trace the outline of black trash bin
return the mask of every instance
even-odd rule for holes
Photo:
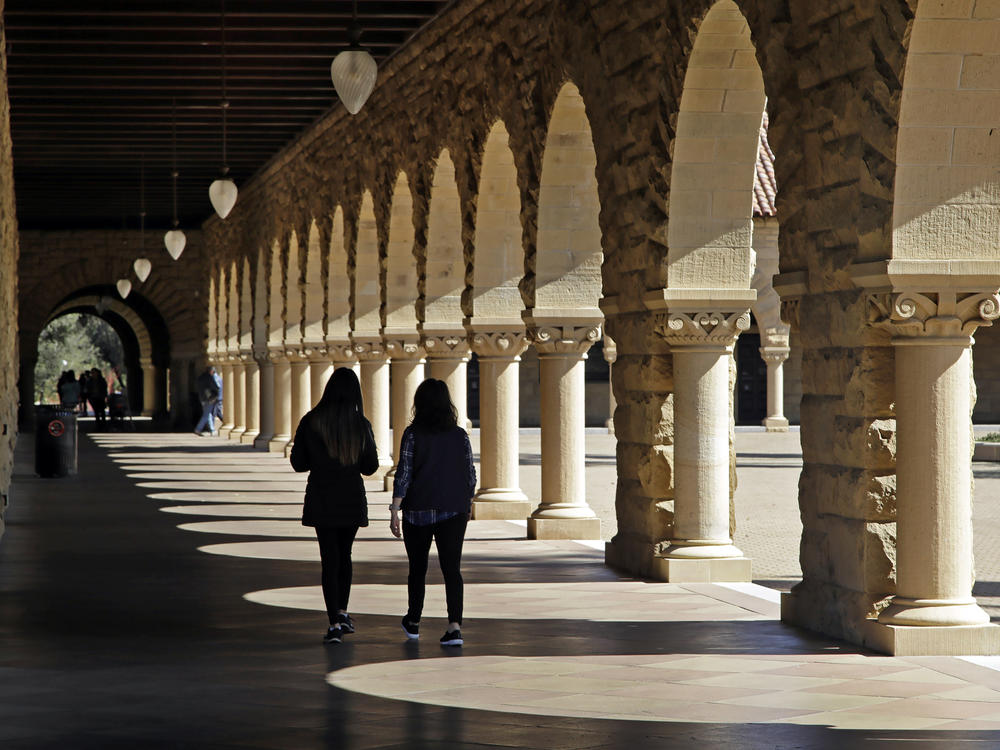
[[[76,414],[71,410],[60,407],[46,406],[36,406],[35,465],[35,473],[41,477],[62,477],[76,475],[78,470],[77,449],[77,423]]]

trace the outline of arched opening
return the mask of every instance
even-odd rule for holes
[[[352,329],[355,336],[362,335],[367,337],[378,336],[381,325],[380,314],[379,261],[378,232],[371,192],[365,191],[362,196],[358,220],[357,235],[354,255],[355,267],[353,294],[353,312]]]
[[[386,337],[401,335],[415,338],[417,333],[415,302],[417,295],[416,259],[414,253],[413,199],[408,178],[405,172],[400,172],[396,180],[391,202],[386,255],[384,325]]]

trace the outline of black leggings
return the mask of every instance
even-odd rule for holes
[[[337,625],[337,615],[340,610],[347,611],[352,579],[352,563],[351,558],[352,546],[359,527],[316,527],[316,533],[319,544],[322,563],[322,588],[330,625]]]
[[[407,620],[416,623],[420,621],[425,597],[425,580],[432,537],[436,543],[440,567],[444,578],[449,622],[461,624],[463,612],[463,580],[460,569],[463,542],[469,515],[464,513],[450,519],[432,525],[418,526],[411,524],[404,519],[402,525],[404,542],[409,561]]]

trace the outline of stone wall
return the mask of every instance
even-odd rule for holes
[[[0,26],[0,361],[7,364],[0,369],[0,536],[4,529],[4,519],[13,467],[13,454],[17,431],[17,368],[12,365],[18,361],[17,319],[18,301],[18,240],[14,194],[9,103],[7,85],[6,39],[4,29]],[[0,0],[0,15],[3,10],[3,0]]]

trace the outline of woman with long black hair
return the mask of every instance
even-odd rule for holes
[[[355,625],[347,610],[352,578],[352,546],[359,528],[368,525],[367,500],[362,474],[371,475],[378,469],[378,457],[371,426],[364,415],[361,388],[356,374],[349,368],[338,368],[332,374],[317,405],[303,417],[297,429],[290,458],[296,472],[309,471],[301,524],[315,528],[320,548],[322,567],[322,587],[330,626],[323,639],[324,643],[339,643],[345,633],[354,633]]]
[[[457,424],[457,414],[446,385],[442,380],[427,379],[415,391],[412,421],[402,436],[394,483],[390,525],[391,533],[398,538],[402,535],[409,560],[408,591],[408,610],[401,623],[408,638],[419,639],[419,625],[424,602],[426,573],[431,542],[435,541],[445,586],[449,624],[439,643],[444,646],[460,646],[464,643],[461,631],[463,608],[463,581],[460,569],[462,549],[476,483],[476,476],[468,433]]]

